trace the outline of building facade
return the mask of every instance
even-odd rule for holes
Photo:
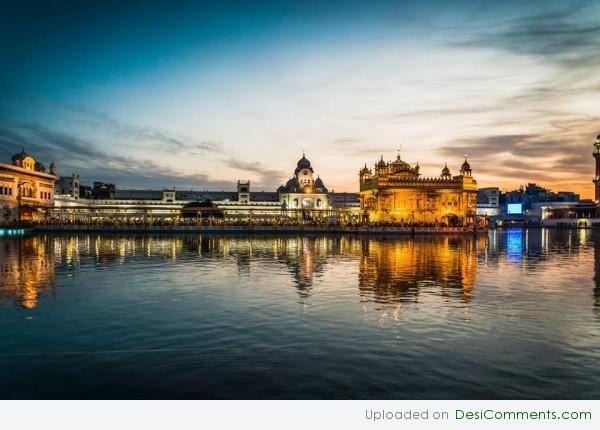
[[[46,172],[45,166],[24,151],[12,156],[12,164],[0,163],[0,224],[7,224],[19,221],[35,221],[45,215],[47,210],[53,207],[55,191],[55,181],[59,179],[53,162],[50,166],[49,172]]]
[[[330,222],[343,222],[358,221],[360,202],[358,193],[334,192],[327,189],[319,175],[314,179],[314,170],[309,160],[304,155],[298,162],[291,179],[275,191],[253,191],[250,180],[237,180],[237,189],[227,191],[158,189],[122,189],[112,184],[101,182],[94,182],[93,189],[80,184],[77,174],[62,180],[60,188],[61,192],[56,198],[52,217],[63,220],[91,222],[112,219],[122,219],[143,220],[161,218],[167,220],[177,220],[184,211],[190,212],[190,205],[200,208],[198,212],[203,212],[202,205],[193,205],[197,202],[209,203],[228,219],[241,220],[274,220],[279,221],[286,218],[296,221],[326,220]],[[75,183],[79,189],[79,198],[77,196]]]
[[[465,226],[474,224],[476,220],[477,190],[477,183],[473,177],[471,168],[466,158],[458,175],[453,176],[447,166],[443,168],[440,177],[422,178],[418,162],[414,167],[402,160],[398,153],[397,159],[391,162],[385,162],[382,157],[371,171],[366,165],[359,173],[360,183],[360,208],[363,221],[382,223],[435,223],[452,226]]]
[[[279,201],[283,209],[327,210],[331,208],[328,191],[320,177],[314,178],[314,170],[309,160],[304,155],[298,162],[293,176],[283,185],[278,188]]]
[[[477,199],[477,215],[480,216],[496,217],[501,214],[500,203],[500,189],[497,187],[488,187],[486,188],[482,188],[478,190]]]

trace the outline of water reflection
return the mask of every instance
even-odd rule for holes
[[[0,305],[5,305],[7,300],[12,300],[17,306],[30,309],[38,306],[38,295],[43,291],[55,289],[56,285],[54,266],[54,249],[52,241],[47,237],[20,237],[0,240]]]
[[[518,266],[534,274],[537,267],[569,255],[577,254],[579,250],[593,243],[594,257],[594,294],[596,307],[600,307],[600,243],[590,231],[559,230],[534,229],[530,230],[515,229],[507,231],[491,231],[488,236],[472,237],[381,238],[377,237],[329,236],[252,237],[204,235],[159,236],[82,235],[64,236],[42,235],[0,239],[0,305],[11,299],[21,307],[34,308],[39,304],[38,295],[45,291],[56,292],[56,274],[74,276],[89,266],[99,270],[138,261],[153,261],[157,263],[195,265],[202,258],[218,259],[225,265],[229,259],[233,260],[239,277],[250,276],[257,265],[269,262],[286,269],[296,289],[301,302],[305,304],[314,292],[315,281],[327,271],[327,267],[341,259],[352,262],[356,269],[359,301],[386,304],[418,301],[435,289],[434,295],[448,299],[457,299],[465,305],[469,303],[476,281],[479,263],[489,266]]]
[[[454,289],[462,300],[468,301],[475,280],[477,265],[477,255],[476,238],[457,238],[437,237],[425,239],[394,241],[370,239],[362,240],[362,253],[360,262],[359,285],[362,296],[383,303],[391,303],[405,300],[416,301],[422,291],[432,286],[441,288],[441,296],[449,297]],[[479,241],[485,241],[484,237]]]
[[[395,238],[344,236],[305,236],[179,235],[175,236],[47,235],[0,239],[0,328],[0,379],[0,398],[365,398],[596,398],[600,395],[597,365],[600,355],[600,234],[590,231],[533,229],[494,231],[483,237],[441,237]]]

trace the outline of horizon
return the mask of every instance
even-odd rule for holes
[[[437,176],[446,162],[455,175],[466,153],[479,186],[511,190],[531,182],[556,191],[575,191],[583,198],[593,198],[593,144],[600,130],[600,76],[595,72],[600,64],[600,5],[591,1],[454,1],[433,0],[419,3],[378,1],[369,4],[336,2],[180,3],[176,8],[161,0],[138,5],[132,2],[72,3],[45,3],[7,6],[1,20],[4,43],[0,49],[5,64],[0,71],[0,162],[6,162],[22,148],[47,165],[54,159],[61,177],[77,173],[86,186],[98,181],[116,184],[118,188],[157,189],[163,188],[220,190],[234,187],[238,179],[251,181],[253,190],[274,190],[288,179],[303,151],[328,188],[341,192],[357,192],[359,168],[373,165],[381,156],[390,161],[401,148],[402,159],[413,165],[419,162],[424,177]]]

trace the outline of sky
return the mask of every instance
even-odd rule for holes
[[[313,1],[179,2],[156,1],[134,2],[105,0],[100,2],[35,1],[3,2],[0,11],[0,159],[5,163],[22,148],[48,165],[54,159],[60,176],[78,173],[85,185],[95,181],[114,182],[121,188],[233,189],[238,179],[250,179],[254,190],[273,190],[290,177],[303,151],[330,191],[358,191],[358,170],[382,157],[391,161],[400,152],[403,160],[420,165],[424,176],[439,176],[445,162],[456,174],[466,153],[480,187],[497,186],[509,190],[531,181],[556,190],[574,190],[589,198],[593,195],[592,145],[600,131],[600,0],[529,0]]]

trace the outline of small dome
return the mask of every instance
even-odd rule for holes
[[[315,188],[317,192],[323,193],[328,191],[320,177],[317,177],[317,178],[314,183],[314,188]]]
[[[293,177],[287,181],[285,185],[280,187],[278,190],[280,192],[299,192],[300,187],[298,181],[296,177]]]
[[[442,176],[450,176],[451,174],[450,170],[447,165],[447,162],[442,170]]]
[[[465,156],[465,160],[461,167],[461,170],[471,170],[470,164],[468,162],[466,157]]]
[[[25,152],[24,147],[21,152],[16,154],[12,156],[12,160],[14,161],[18,160],[22,160],[27,157],[30,157],[30,155]]]
[[[364,166],[360,171],[360,175],[361,174],[369,173],[370,172],[369,167],[368,169],[366,162]]]
[[[381,158],[376,165],[378,167],[384,167],[386,166],[386,162],[383,160],[383,156],[382,154]]]

